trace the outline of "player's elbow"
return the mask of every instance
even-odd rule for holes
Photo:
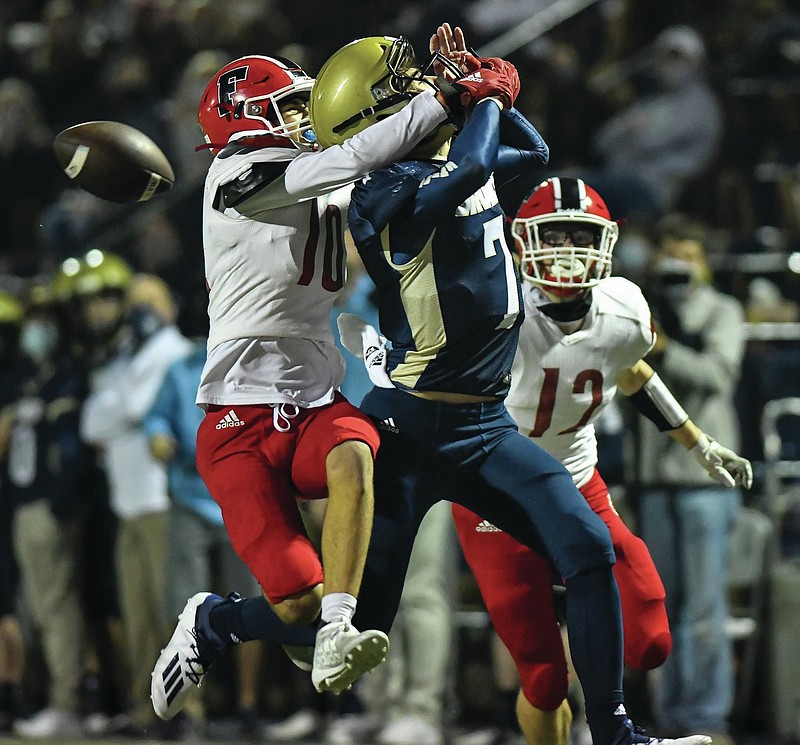
[[[460,182],[466,188],[471,189],[470,194],[479,189],[487,182],[494,169],[494,163],[488,163],[482,158],[469,155],[460,164],[456,173]]]
[[[542,140],[539,146],[536,150],[535,153],[536,158],[544,165],[549,163],[550,157],[550,153],[549,146]]]

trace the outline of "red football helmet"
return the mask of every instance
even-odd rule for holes
[[[512,232],[517,245],[521,262],[521,271],[524,278],[557,296],[569,297],[595,285],[602,279],[610,274],[613,249],[618,237],[618,224],[611,219],[608,209],[599,194],[578,178],[550,178],[539,185],[521,206],[512,224]]]
[[[314,139],[308,115],[298,121],[287,123],[282,116],[278,103],[283,99],[299,97],[308,100],[314,80],[296,64],[283,58],[251,55],[237,59],[229,63],[213,76],[202,94],[198,112],[198,122],[210,149],[215,153],[225,146],[230,139],[249,136],[258,137],[259,146],[297,147],[301,149],[313,149]],[[292,139],[297,133],[304,133],[305,143]]]

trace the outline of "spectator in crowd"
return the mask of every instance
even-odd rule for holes
[[[714,742],[721,742],[728,730],[726,719],[733,703],[734,683],[731,643],[724,630],[727,613],[726,581],[729,539],[740,505],[741,491],[716,484],[694,466],[692,457],[679,443],[660,435],[653,427],[642,427],[638,443],[638,477],[640,489],[641,530],[667,591],[667,611],[673,635],[673,649],[655,682],[655,708],[660,727],[669,732],[690,725],[713,733]],[[648,295],[658,335],[648,360],[703,431],[723,439],[731,448],[738,448],[739,428],[733,401],[734,390],[740,371],[745,341],[742,304],[712,287],[704,249],[707,227],[682,215],[672,214],[659,225],[659,249],[653,269],[652,287]]]
[[[14,402],[8,450],[6,491],[14,507],[13,540],[26,602],[40,637],[50,683],[46,706],[29,719],[15,722],[14,733],[24,738],[38,738],[78,736],[82,733],[79,690],[85,659],[85,626],[79,587],[82,497],[78,485],[88,455],[86,446],[80,440],[78,426],[83,377],[66,350],[64,330],[55,311],[50,283],[37,283],[27,293],[26,311],[20,334],[20,350],[32,363],[31,373],[23,379],[20,398]]]
[[[87,656],[86,674],[81,686],[82,707],[85,714],[84,727],[89,735],[105,732],[116,715],[115,727],[125,722],[123,691],[128,689],[114,560],[117,521],[109,506],[108,482],[97,452],[92,449],[76,488],[81,492],[83,537],[80,547],[81,594],[87,628]],[[131,269],[120,257],[93,249],[80,259],[72,257],[62,262],[53,279],[53,292],[57,315],[61,319],[70,355],[81,370],[83,398],[88,394],[89,382],[97,369],[105,364],[113,352],[122,322],[125,290],[130,280]]]
[[[67,320],[71,324],[72,340],[84,366],[85,372],[90,378],[118,352],[125,318],[125,297],[133,275],[131,267],[126,260],[115,254],[92,249],[80,260],[71,258],[63,262],[59,275],[64,275],[67,288],[64,298]]]
[[[11,548],[10,527],[11,520],[5,501],[0,508],[0,549],[3,562],[0,579],[0,590],[12,590],[4,596],[0,610],[0,733],[4,734],[12,731],[15,720],[25,718],[26,710],[22,684],[25,660],[25,652],[21,626],[16,614],[15,603],[17,594],[13,591],[18,581],[16,561]]]
[[[206,339],[195,339],[189,355],[172,363],[150,409],[142,422],[152,455],[167,466],[170,504],[167,532],[167,554],[166,611],[169,618],[177,617],[190,596],[199,588],[219,584],[227,592],[233,588],[250,596],[260,593],[258,584],[232,548],[224,526],[220,509],[211,496],[196,469],[196,434],[204,412],[194,403],[206,356]],[[258,717],[260,661],[263,649],[260,644],[238,646],[236,652],[237,673],[236,710],[244,737],[259,736]]]
[[[13,504],[7,486],[6,456],[14,418],[13,404],[21,395],[21,385],[26,376],[32,374],[31,360],[19,354],[19,329],[24,316],[24,308],[15,296],[0,290],[0,734],[12,731],[15,720],[24,718],[26,713],[22,684],[25,660],[24,641],[16,607],[19,585],[19,571],[13,546],[12,533]]]
[[[649,62],[656,89],[645,92],[603,124],[594,136],[594,147],[602,163],[603,173],[591,179],[608,198],[613,211],[626,216],[654,220],[674,208],[684,188],[691,179],[702,174],[716,153],[724,128],[720,102],[707,80],[705,46],[703,39],[693,28],[686,26],[670,26],[657,37],[650,51]]]
[[[171,161],[177,177],[184,184],[202,185],[210,158],[210,153],[195,153],[199,129],[197,123],[197,104],[208,81],[227,61],[227,55],[220,50],[205,49],[194,54],[185,64],[171,96],[166,103],[169,108],[167,119],[169,146]]]
[[[99,42],[102,37],[89,32],[88,14],[82,8],[83,4],[72,0],[47,0],[40,4],[40,14],[29,52],[23,59],[22,76],[32,81],[41,97],[48,107],[48,121],[55,131],[85,119],[88,112],[95,110],[99,102],[97,95],[97,74],[102,68],[98,61],[102,46]]]
[[[154,719],[149,698],[151,664],[161,649],[167,621],[164,608],[167,515],[169,504],[166,469],[150,452],[141,421],[153,402],[169,366],[191,350],[191,342],[182,336],[175,325],[176,309],[169,290],[162,280],[152,275],[138,275],[131,280],[125,299],[125,336],[116,352],[107,363],[96,372],[81,415],[81,434],[87,442],[101,449],[109,482],[111,506],[119,520],[115,560],[122,617],[127,645],[130,674],[131,727],[146,729]],[[89,274],[78,278],[79,284],[96,276]],[[106,321],[111,319],[111,311],[101,304],[99,308],[108,313]],[[102,262],[97,269],[102,286]]]
[[[156,105],[158,101],[154,99],[156,88],[148,57],[144,52],[121,51],[115,54],[105,61],[99,81],[103,106],[102,113],[103,118],[126,123],[145,133],[171,157],[160,106]]]

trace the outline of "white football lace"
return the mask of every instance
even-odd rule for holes
[[[186,659],[187,666],[186,677],[199,688],[207,671],[206,666],[200,658],[199,648],[197,643],[198,635],[194,629],[189,632],[196,641],[189,646],[195,656],[187,656]]]

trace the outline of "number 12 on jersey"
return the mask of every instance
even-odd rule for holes
[[[533,430],[529,433],[529,437],[541,437],[551,426],[561,368],[543,368],[544,378],[541,391]],[[587,369],[576,374],[572,394],[583,394],[588,384],[591,388],[591,402],[575,424],[558,432],[559,435],[569,434],[578,430],[587,424],[594,411],[602,404],[603,394],[603,376],[600,370],[594,369]]]

